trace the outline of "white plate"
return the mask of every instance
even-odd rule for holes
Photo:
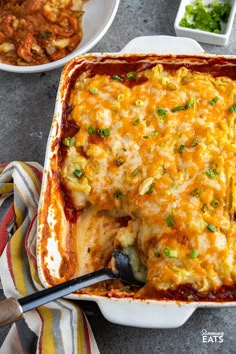
[[[195,302],[173,301],[141,300],[136,300],[124,298],[120,299],[91,295],[85,295],[71,294],[67,298],[78,300],[87,300],[96,302],[105,318],[111,322],[123,325],[147,328],[175,328],[183,325],[198,307],[217,307],[236,306],[236,302],[226,302],[222,303],[210,302]],[[192,39],[188,39],[165,36],[154,36],[150,37],[143,37],[135,38],[125,46],[121,53],[141,53],[176,54],[189,54],[204,55],[204,51],[198,43]],[[58,133],[58,124],[60,124],[60,118],[61,107],[60,90],[59,88],[57,101],[55,109],[55,120],[52,126],[48,142],[45,161],[45,171],[49,170],[51,138],[56,137]],[[50,246],[48,260],[53,259],[50,264],[50,268],[51,274],[57,276],[61,258],[56,237],[50,237]],[[39,226],[38,234],[37,261],[40,280],[45,287],[49,286],[44,276],[43,267],[41,263],[40,242],[42,236]],[[44,174],[41,196],[43,195],[47,185],[47,174]],[[41,197],[40,204],[44,202]]]
[[[83,30],[83,38],[78,47],[71,53],[65,57],[59,60],[46,64],[30,66],[17,66],[5,64],[0,63],[0,70],[19,73],[33,73],[42,72],[54,69],[61,67],[67,63],[71,59],[76,56],[83,54],[87,52],[98,43],[108,30],[114,19],[119,5],[120,0],[88,0],[85,4],[83,8],[85,12],[83,16],[83,20],[82,24]]]

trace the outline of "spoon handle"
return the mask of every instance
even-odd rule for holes
[[[111,279],[118,278],[109,268],[103,268],[103,269],[90,273],[80,277],[76,278],[70,280],[43,290],[37,292],[17,300],[13,298],[5,299],[7,300],[0,301],[0,327],[13,322],[21,318],[23,313],[31,310],[50,302],[67,295],[73,292],[92,285],[99,282]]]
[[[0,327],[2,327],[6,325],[14,322],[22,318],[23,312],[21,307],[19,303],[15,298],[12,297],[1,301],[0,302]]]

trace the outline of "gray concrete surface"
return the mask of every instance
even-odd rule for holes
[[[236,309],[200,309],[195,312],[185,325],[177,329],[161,330],[132,328],[111,324],[104,319],[94,304],[87,303],[82,305],[86,311],[102,354],[167,354],[172,353],[176,354],[185,353],[202,354],[209,353],[236,353]],[[61,70],[59,69],[54,71],[38,74],[23,75],[4,72],[0,72],[0,163],[13,160],[34,161],[43,163],[47,138],[53,114],[56,93]],[[145,35],[174,35],[173,25],[179,1],[171,0],[122,0],[116,17],[108,32],[93,51],[118,51],[132,38]],[[236,22],[235,20],[229,46],[225,48],[201,44],[208,53],[227,54],[236,54]],[[211,332],[224,332],[223,343],[202,343],[201,329],[206,329]],[[2,328],[0,332],[0,346],[5,336],[8,328]]]

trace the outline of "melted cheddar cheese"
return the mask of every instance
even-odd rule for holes
[[[123,76],[103,74],[88,75],[88,72],[82,73],[77,79],[70,93],[69,104],[72,108],[68,120],[74,121],[79,129],[66,145],[66,154],[60,165],[61,179],[75,208],[84,211],[73,227],[78,238],[78,247],[79,251],[77,275],[102,267],[108,262],[114,247],[120,247],[127,251],[130,256],[136,276],[149,284],[158,291],[163,290],[174,289],[180,285],[190,284],[198,293],[208,293],[216,290],[223,285],[233,285],[236,281],[236,225],[235,221],[236,195],[236,105],[236,84],[232,79],[225,77],[215,77],[208,73],[203,73],[182,67],[176,70],[167,69],[160,63],[151,68],[129,73]],[[123,227],[116,220],[127,216],[131,218]],[[89,246],[89,254],[84,251]]]

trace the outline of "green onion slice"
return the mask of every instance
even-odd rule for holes
[[[199,143],[199,138],[197,137],[195,137],[192,142],[191,145],[191,147],[196,147]]]
[[[153,137],[156,137],[160,134],[158,132],[154,130],[155,131],[151,131],[150,135]]]
[[[130,72],[126,74],[126,78],[130,80],[132,80],[136,79],[137,75],[135,72]]]
[[[120,166],[124,163],[124,159],[122,157],[118,157],[116,160],[116,165],[119,166]]]
[[[151,194],[153,191],[155,186],[155,182],[154,182],[152,183],[151,183],[150,187],[148,189],[145,194]]]
[[[165,118],[168,111],[167,110],[160,107],[158,107],[157,110],[158,115],[163,118]]]
[[[171,215],[169,215],[166,219],[166,223],[168,227],[172,227],[174,225],[174,221]]]
[[[74,137],[70,138],[69,139],[68,137],[64,139],[63,143],[64,145],[70,147],[68,146],[73,146],[75,143],[75,138]]]
[[[172,249],[168,246],[164,249],[164,252],[165,256],[169,257],[170,258],[176,258],[178,255],[177,251]]]
[[[199,197],[200,195],[200,188],[195,188],[192,192],[192,196],[194,196]]]
[[[185,109],[187,109],[194,108],[195,102],[195,98],[191,98],[189,102],[186,104]]]
[[[111,129],[107,128],[102,129],[104,128],[99,128],[98,127],[97,132],[100,136],[101,137],[103,138],[109,136],[110,134],[110,130]]]
[[[179,153],[182,154],[185,148],[185,145],[180,145],[179,149]]]
[[[73,172],[74,175],[79,179],[83,176],[83,172],[79,169],[75,169]]]
[[[215,179],[216,175],[215,171],[211,169],[209,169],[206,171],[206,175],[211,179]]]
[[[219,98],[220,97],[216,96],[209,102],[211,106],[213,106],[218,102]]]
[[[198,251],[196,250],[192,250],[189,255],[189,258],[194,259],[198,257]]]
[[[204,203],[201,209],[201,210],[204,214],[206,212],[205,208],[206,210],[207,205],[208,204]]]
[[[230,113],[235,113],[236,111],[236,104],[232,105],[229,109]]]
[[[120,102],[124,100],[125,96],[124,94],[119,94],[117,98],[118,102]]]
[[[140,100],[136,100],[135,105],[138,107],[142,107],[144,105],[144,101]]]
[[[112,79],[120,82],[123,82],[123,78],[118,75],[114,75],[113,74]]]
[[[168,83],[167,86],[168,90],[172,91],[177,90],[177,86],[172,83]]]
[[[93,125],[89,125],[87,131],[88,131],[88,135],[89,133],[90,135],[94,133],[96,132],[94,131],[96,131],[94,126]]]
[[[216,232],[216,227],[212,224],[208,224],[207,226],[208,230],[212,232],[212,233]]]
[[[90,93],[94,95],[98,94],[99,90],[95,87],[93,87],[90,89]]]
[[[183,106],[177,106],[171,109],[172,112],[176,112],[184,110],[186,108]]]
[[[217,208],[220,204],[219,200],[216,199],[212,200],[211,206],[212,204],[213,208]]]
[[[121,190],[117,190],[113,195],[113,196],[115,199],[119,199],[123,196],[123,192]]]
[[[139,124],[140,123],[140,119],[138,118],[134,120],[133,125],[135,125],[135,126]]]

